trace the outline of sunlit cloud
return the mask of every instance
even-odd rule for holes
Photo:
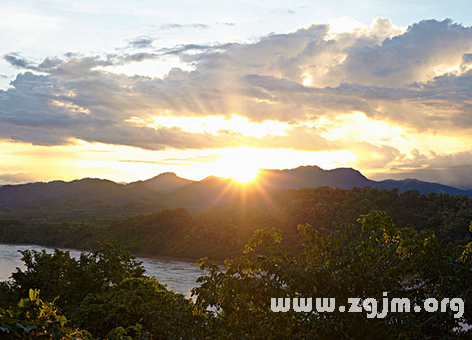
[[[330,28],[330,33],[334,35],[351,32],[362,29],[367,27],[367,26],[351,17],[347,17],[346,16],[342,17],[334,18],[328,21]]]
[[[392,141],[401,142],[407,138],[405,129],[400,126],[391,124],[387,122],[368,118],[365,113],[359,112],[355,112],[347,114],[337,115],[334,121],[325,118],[313,123],[322,130],[321,136],[329,140],[365,141],[368,141],[375,144],[387,143]]]
[[[90,114],[90,110],[79,106],[75,104],[66,102],[65,101],[51,100],[51,104],[55,106],[61,107],[73,113],[79,113]]]
[[[232,114],[229,118],[221,116],[191,117],[155,116],[151,118],[152,123],[147,123],[142,121],[138,121],[154,128],[165,127],[169,128],[178,127],[187,132],[196,133],[208,133],[216,135],[220,133],[231,132],[237,133],[243,136],[250,136],[260,138],[266,136],[286,136],[291,125],[277,121],[271,120],[265,120],[261,122],[250,122],[247,118]],[[133,121],[132,119],[126,121]]]
[[[303,76],[303,85],[306,86],[311,86],[313,82],[313,77],[308,73],[303,73],[302,78]]]
[[[342,166],[354,167],[366,173],[406,172],[415,169],[440,169],[434,160],[451,158],[472,151],[472,28],[449,20],[425,20],[404,28],[396,25],[386,18],[377,18],[369,26],[348,17],[309,26],[287,33],[274,33],[249,41],[194,43],[159,46],[154,35],[134,35],[112,53],[66,53],[39,59],[12,50],[2,57],[18,73],[8,89],[0,91],[0,135],[5,151],[31,150],[32,155],[2,154],[1,175],[24,174],[27,162],[39,164],[32,175],[41,180],[57,178],[70,179],[89,175],[124,180],[143,179],[164,171],[174,171],[183,177],[201,179],[211,174],[223,177],[234,177],[244,169],[253,175],[259,169],[289,168],[304,165],[317,165],[327,169]],[[459,167],[472,166],[472,160],[466,157]]]
[[[183,62],[176,56],[169,55],[167,56],[163,56],[158,59],[148,58],[144,58],[140,60],[132,61],[126,63],[106,66],[97,66],[94,70],[100,70],[119,75],[122,74],[130,77],[137,76],[141,76],[155,78],[162,78],[166,76],[171,69],[176,68],[191,72],[194,68],[190,65]]]

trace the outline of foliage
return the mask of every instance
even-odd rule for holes
[[[457,249],[448,249],[429,231],[418,232],[411,228],[396,228],[391,220],[385,213],[373,212],[359,218],[359,226],[349,225],[332,232],[323,233],[308,225],[300,226],[302,253],[295,253],[282,245],[280,232],[272,230],[259,230],[246,247],[246,255],[226,262],[227,268],[223,271],[205,259],[201,261],[202,269],[208,270],[209,274],[200,278],[201,286],[193,290],[198,304],[205,308],[212,307],[216,309],[216,317],[213,330],[217,338],[294,339],[378,339],[379,335],[386,339],[457,338],[455,329],[462,322],[472,323],[471,302],[472,263],[467,256],[461,261],[461,251]],[[336,310],[332,313],[296,312],[292,309],[285,313],[272,312],[270,308],[271,298],[309,298],[336,298],[336,305],[348,306],[348,297],[373,298],[382,301],[384,291],[388,293],[388,297],[408,297],[413,304],[420,303],[430,296],[437,299],[459,297],[465,301],[465,312],[461,319],[454,319],[451,313],[414,313],[389,312],[385,318],[367,318],[365,313],[343,313]]]
[[[206,314],[201,308],[197,308],[193,303],[182,295],[170,291],[153,278],[133,278],[125,280],[113,289],[105,293],[89,295],[81,304],[79,310],[74,314],[74,318],[82,328],[86,329],[95,335],[107,338],[124,330],[127,335],[137,339],[187,339],[204,338],[206,319]]]
[[[131,277],[142,277],[144,269],[129,252],[123,250],[115,243],[103,243],[99,251],[92,253],[82,253],[79,259],[72,258],[69,252],[55,249],[54,254],[47,254],[44,250],[40,252],[27,250],[22,252],[22,260],[26,266],[25,270],[18,269],[12,276],[12,282],[2,284],[3,295],[9,295],[9,299],[3,302],[11,303],[17,301],[19,297],[24,296],[30,288],[42,290],[44,299],[51,301],[57,297],[57,304],[67,313],[81,302],[88,294],[106,291],[120,283],[123,279]]]
[[[94,241],[117,240],[121,246],[142,254],[183,256],[197,258],[204,256],[216,259],[238,256],[249,238],[258,228],[276,228],[282,231],[284,245],[298,246],[298,224],[309,224],[318,230],[325,229],[334,230],[344,223],[355,223],[358,216],[373,210],[385,211],[395,222],[398,227],[412,227],[418,230],[431,229],[442,243],[450,246],[465,245],[472,240],[468,227],[472,219],[472,200],[464,196],[453,196],[445,194],[420,195],[417,191],[409,191],[399,194],[398,190],[385,190],[369,188],[345,190],[321,187],[314,189],[284,190],[268,191],[265,196],[245,197],[244,202],[237,198],[194,215],[183,209],[157,211],[158,207],[133,205],[122,207],[101,206],[99,202],[79,206],[72,204],[55,205],[53,210],[43,209],[33,215],[24,210],[0,211],[0,242],[13,243],[30,243],[59,247],[75,247],[83,249],[94,249]]]
[[[72,258],[68,252],[57,250],[52,254],[30,251],[22,252],[26,269],[13,273],[11,281],[0,283],[0,339],[107,339],[112,340],[177,339],[383,339],[441,339],[470,338],[471,332],[460,332],[460,322],[472,324],[472,242],[466,243],[468,234],[456,242],[447,241],[446,236],[436,237],[451,226],[451,232],[462,231],[465,220],[470,226],[470,200],[439,195],[426,197],[413,192],[400,195],[394,191],[343,190],[321,189],[313,190],[286,191],[269,205],[229,206],[212,209],[194,218],[182,209],[138,217],[114,224],[110,227],[120,241],[134,247],[145,244],[150,251],[154,242],[161,251],[180,252],[185,249],[198,254],[212,246],[216,255],[245,248],[243,256],[226,260],[226,268],[221,268],[204,257],[199,263],[206,274],[199,279],[201,285],[193,290],[196,302],[168,290],[155,279],[143,276],[144,270],[130,253],[121,249],[117,243],[104,243],[98,251]],[[440,302],[443,298],[461,298],[465,304],[464,315],[455,319],[452,312],[388,312],[384,318],[368,318],[366,312],[349,313],[336,310],[332,313],[304,312],[273,312],[270,307],[272,298],[317,298],[336,298],[336,305],[349,307],[348,298],[377,299],[380,313],[385,292],[389,298],[408,298],[414,306],[433,296]],[[359,216],[357,224],[345,223],[335,227],[333,223],[349,221],[354,213],[365,208],[388,205],[400,222],[399,228],[385,212],[375,211]],[[257,229],[244,248],[242,242],[255,226],[279,225],[281,230],[264,228]],[[431,222],[434,230],[429,230],[423,221],[413,229],[413,223],[422,219]],[[411,221],[398,213],[403,209]],[[46,302],[38,299],[38,288]],[[293,222],[306,221],[293,228]],[[30,298],[17,301],[28,294]],[[76,330],[74,324],[84,331]]]
[[[62,340],[82,340],[91,339],[90,333],[74,329],[68,326],[67,318],[61,314],[56,306],[51,302],[43,302],[39,297],[39,290],[29,289],[29,298],[22,298],[16,306],[5,309],[0,309],[0,336],[2,339],[29,340],[45,339]]]
[[[130,249],[133,249],[142,253],[154,253],[158,251],[160,255],[167,255],[179,252],[179,244],[185,237],[184,231],[190,227],[194,221],[188,212],[184,209],[176,209],[174,210],[164,210],[158,213],[131,218],[122,223],[118,221],[111,224],[109,230],[110,234],[110,238],[116,239],[121,244]]]

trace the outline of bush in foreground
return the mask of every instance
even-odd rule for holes
[[[91,335],[87,332],[78,330],[68,326],[67,318],[61,314],[53,302],[43,302],[39,297],[39,291],[30,289],[28,298],[22,298],[18,304],[7,309],[0,309],[0,338],[7,340],[38,340],[42,339],[65,340],[85,340],[92,339]]]

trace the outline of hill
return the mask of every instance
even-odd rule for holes
[[[303,166],[294,169],[276,170],[261,170],[256,182],[246,186],[239,184],[232,180],[211,176],[197,182],[182,178],[173,173],[164,173],[150,179],[126,184],[119,184],[108,180],[88,178],[69,182],[57,181],[46,183],[33,183],[18,185],[7,185],[0,187],[0,208],[12,208],[20,206],[45,206],[70,201],[88,202],[97,201],[112,205],[122,205],[131,203],[158,204],[164,208],[186,207],[195,210],[203,210],[213,205],[218,205],[235,198],[247,201],[270,197],[273,190],[284,189],[315,188],[322,186],[341,189],[363,188],[368,187],[383,189],[390,189],[397,188],[400,193],[416,189],[420,194],[439,193],[445,193],[453,195],[466,195],[472,198],[472,190],[463,190],[440,184],[421,181],[414,179],[373,181],[367,178],[358,171],[350,168],[341,168],[330,170],[324,170],[316,166]]]
[[[193,181],[179,177],[174,173],[166,172],[147,180],[143,181],[139,181],[130,183],[126,185],[129,188],[137,188],[144,187],[149,189],[153,191],[165,194],[169,193],[189,184],[194,183]]]
[[[43,206],[68,201],[99,201],[115,205],[125,204],[131,202],[155,203],[161,199],[160,195],[154,191],[146,187],[126,186],[108,180],[89,178],[79,180],[75,180],[70,182],[56,181],[45,183],[41,182],[18,185],[7,185],[0,187],[0,207],[11,207],[29,205],[39,205]]]
[[[381,189],[392,189],[397,188],[400,193],[416,189],[420,194],[443,193],[454,195],[466,195],[472,198],[472,191],[467,191],[436,183],[431,183],[412,179],[375,181],[368,179],[355,169],[347,168],[339,168],[331,170],[324,170],[316,166],[303,166],[294,169],[276,170],[261,170],[257,180],[254,184],[246,187],[240,185],[229,179],[224,179],[211,176],[201,181],[184,186],[171,193],[167,197],[167,203],[172,207],[184,207],[197,210],[203,210],[215,205],[222,204],[232,199],[239,198],[247,203],[252,201],[270,197],[275,190],[283,189],[315,188],[325,186],[341,189],[351,189],[355,187],[362,188],[369,187]]]

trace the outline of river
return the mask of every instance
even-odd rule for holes
[[[196,279],[203,274],[195,263],[178,260],[138,257],[137,260],[142,261],[142,265],[146,270],[146,275],[156,277],[159,282],[166,285],[168,289],[178,292],[190,297],[190,289],[197,286]],[[0,244],[0,281],[4,281],[9,279],[11,273],[15,272],[17,267],[21,269],[25,268],[21,259],[22,255],[17,251],[22,250],[35,250],[39,251],[45,249],[47,253],[53,253],[54,249],[46,247],[33,245],[22,245]],[[72,257],[79,258],[81,251],[70,249],[61,249],[69,251]]]

